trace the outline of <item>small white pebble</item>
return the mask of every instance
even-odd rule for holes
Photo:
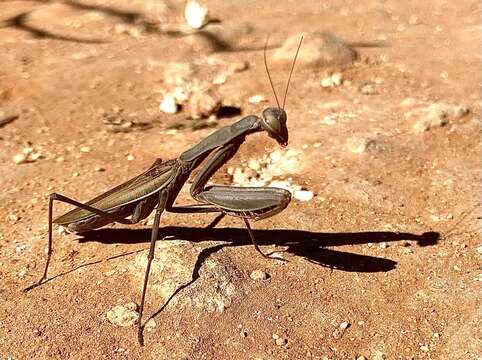
[[[272,337],[275,341],[276,340],[280,338],[279,335],[275,334],[273,334]]]
[[[212,82],[213,84],[217,85],[221,85],[225,83],[227,79],[227,75],[222,73],[215,76]]]
[[[67,228],[63,226],[59,226],[58,229],[58,235],[64,235],[68,234]]]
[[[287,340],[283,338],[279,338],[275,340],[276,345],[281,346],[282,346],[287,344]]]
[[[256,104],[267,101],[265,97],[262,95],[257,94],[259,95],[254,95],[250,97],[249,96],[248,102],[251,104]]]
[[[23,164],[28,162],[28,158],[26,154],[20,153],[22,154],[18,154],[14,155],[12,159],[15,164]]]
[[[270,258],[279,259],[284,259],[283,254],[283,252],[275,252],[271,254],[270,253]]]
[[[133,161],[134,160],[134,156],[132,154],[128,154],[126,157],[127,160],[129,161]]]
[[[321,86],[325,88],[332,87],[334,86],[333,81],[331,77],[326,77],[321,80]]]
[[[334,73],[333,75],[332,73],[331,79],[332,83],[336,86],[340,86],[341,85],[343,80],[342,75],[341,73]]]
[[[91,152],[91,148],[88,146],[83,146],[80,148],[80,152],[84,153],[88,153]]]
[[[138,320],[139,314],[136,310],[138,306],[132,302],[124,305],[118,305],[113,308],[107,312],[106,317],[112,324],[124,327],[131,326],[135,324]]]
[[[382,249],[386,249],[388,246],[389,245],[385,242],[383,242],[379,244],[379,247]]]
[[[426,345],[422,345],[421,347],[420,345],[420,350],[424,352],[428,352],[429,351],[429,347]]]
[[[253,170],[257,171],[261,169],[261,166],[259,161],[254,159],[250,159],[248,162],[248,167]]]
[[[169,114],[174,114],[178,112],[178,106],[176,102],[176,98],[172,95],[168,94],[166,95],[165,95],[161,102],[159,106],[159,109],[163,112]]]
[[[17,246],[15,250],[16,250],[17,253],[19,253],[25,250],[26,249],[26,245],[19,245],[21,246]]]
[[[175,135],[179,132],[178,131],[177,129],[169,129],[165,131],[165,134],[168,135]]]
[[[312,200],[314,196],[313,192],[305,190],[298,190],[300,191],[295,191],[293,197],[294,195],[294,198],[300,201],[308,201]]]
[[[16,275],[19,275],[17,276],[21,278],[24,277],[27,273],[28,269],[25,267],[23,268],[22,268],[20,272]]]
[[[9,214],[7,217],[10,222],[15,222],[21,219],[20,218],[18,215],[14,214]]]
[[[341,330],[345,330],[349,327],[350,323],[346,321],[342,322],[339,326],[339,327]]]
[[[203,27],[208,21],[208,11],[207,7],[203,6],[195,0],[190,0],[186,5],[184,14],[186,21],[191,28],[195,29],[199,29]]]
[[[251,279],[255,281],[264,280],[268,279],[268,274],[265,272],[261,270],[255,270],[251,272],[250,277]]]

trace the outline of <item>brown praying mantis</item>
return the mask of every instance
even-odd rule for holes
[[[114,222],[128,225],[137,223],[148,216],[155,208],[155,215],[151,233],[150,247],[139,308],[138,333],[139,344],[143,345],[143,334],[142,317],[151,264],[154,256],[161,215],[164,211],[176,213],[218,213],[222,216],[229,215],[242,218],[255,249],[264,257],[269,257],[260,250],[250,226],[249,220],[265,219],[279,213],[287,207],[291,199],[290,191],[274,187],[242,187],[206,185],[212,175],[234,156],[247,136],[254,133],[264,131],[282,146],[286,146],[288,142],[287,115],[284,109],[290,81],[303,38],[301,37],[290,71],[282,104],[279,103],[268,68],[266,57],[267,39],[264,50],[264,64],[278,107],[268,107],[262,112],[262,116],[249,115],[231,125],[219,129],[182,154],[176,159],[165,161],[158,159],[143,173],[85,203],[82,203],[57,193],[52,193],[49,198],[48,217],[48,249],[44,272],[40,280],[26,289],[28,291],[47,281],[48,269],[52,253],[52,229],[54,223],[64,227],[70,232],[80,233],[98,228]],[[199,203],[175,207],[174,202],[184,184],[192,173],[206,159],[206,163],[196,175],[190,189],[190,194]],[[53,219],[53,206],[55,200],[75,206],[73,210]]]

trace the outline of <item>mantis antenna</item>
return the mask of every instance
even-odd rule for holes
[[[280,104],[274,87],[270,73],[268,68],[266,56],[267,47],[269,39],[269,34],[266,39],[265,45],[264,48],[264,63],[265,67],[268,77],[269,81],[275,97],[278,108],[280,108]]]
[[[286,99],[291,78],[294,68],[299,51],[303,40],[303,35],[302,35],[296,52],[289,75],[284,96],[282,109],[284,110],[285,104]],[[279,103],[278,106],[279,108]]]

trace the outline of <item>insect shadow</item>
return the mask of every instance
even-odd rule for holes
[[[397,262],[389,259],[330,249],[332,247],[361,244],[400,241],[414,241],[420,246],[428,246],[437,244],[440,234],[436,232],[427,232],[420,235],[398,232],[379,232],[331,233],[315,232],[287,229],[276,229],[274,230],[254,230],[259,245],[275,245],[287,247],[285,252],[302,257],[314,264],[340,270],[354,272],[385,272],[395,269]],[[223,245],[218,245],[204,250],[210,255],[225,247],[242,246],[251,244],[246,235],[246,229],[240,228],[220,228],[210,229],[191,227],[168,226],[160,229],[160,239],[167,238],[162,241],[169,241],[174,239],[185,240],[196,243],[207,241],[223,241]],[[80,234],[79,242],[98,242],[106,244],[129,244],[149,242],[150,229],[121,229],[106,228]],[[201,253],[200,257],[203,261],[208,258]]]
[[[374,243],[401,241],[414,241],[421,247],[436,245],[440,237],[439,232],[426,232],[420,235],[401,232],[378,232],[328,233],[286,229],[277,229],[275,230],[254,230],[260,245],[278,245],[287,247],[286,252],[302,257],[314,264],[339,270],[354,272],[386,272],[395,269],[397,262],[389,259],[329,249],[328,247]],[[161,229],[160,237],[163,241],[178,240],[186,240],[197,243],[208,241],[222,241],[222,244],[205,248],[199,254],[193,269],[191,280],[177,288],[157,311],[152,314],[149,319],[154,318],[162,312],[176,295],[199,279],[201,267],[209,257],[222,249],[228,247],[252,245],[246,237],[246,230],[242,228],[209,228],[168,226]],[[96,242],[107,244],[125,244],[148,243],[150,238],[150,229],[120,229],[106,228],[86,232],[79,235],[79,243]],[[84,264],[65,272],[59,274],[46,281],[50,281],[75,271],[82,267],[93,265],[107,260],[111,260],[144,251],[141,249]]]
[[[113,19],[118,22],[123,24],[140,26],[147,33],[152,33],[174,37],[198,36],[204,39],[211,44],[214,52],[253,51],[262,49],[262,47],[235,47],[215,33],[207,30],[208,26],[221,23],[219,19],[211,18],[203,28],[196,31],[188,32],[176,30],[163,30],[158,22],[150,20],[141,12],[123,10],[103,5],[95,4],[86,4],[71,0],[33,0],[34,2],[46,5],[60,3],[80,11],[95,11]],[[35,26],[29,22],[29,18],[36,9],[26,11],[6,19],[0,20],[0,29],[5,28],[14,28],[28,33],[33,37],[39,39],[49,39],[80,43],[89,43],[96,44],[110,42],[106,40],[79,37],[67,35],[63,35]],[[13,0],[0,0],[0,4],[12,1]]]

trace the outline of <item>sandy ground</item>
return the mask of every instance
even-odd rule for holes
[[[203,1],[218,22],[191,36],[175,31],[183,22],[183,3],[175,1],[0,1],[0,122],[0,180],[0,359],[480,359],[480,113],[480,2],[474,0],[409,2],[393,1]],[[322,30],[334,34],[358,51],[359,59],[352,64],[328,67],[297,64],[287,102],[290,149],[296,151],[296,171],[278,176],[314,193],[312,201],[293,201],[282,214],[253,224],[263,251],[282,250],[286,262],[265,260],[255,252],[239,219],[226,218],[213,230],[204,230],[214,215],[163,215],[156,259],[146,306],[146,316],[154,315],[145,331],[146,347],[138,346],[134,326],[118,327],[106,319],[109,309],[132,302],[138,303],[150,232],[147,220],[130,227],[117,224],[83,235],[54,235],[54,256],[49,275],[59,277],[27,293],[21,291],[40,277],[45,257],[48,194],[54,191],[84,201],[143,171],[157,158],[172,159],[216,129],[236,121],[234,116],[195,125],[186,107],[172,116],[158,110],[167,85],[166,70],[173,62],[196,68],[185,82],[211,83],[222,72],[245,62],[249,68],[231,74],[212,87],[225,104],[239,107],[242,115],[259,114],[268,102],[252,104],[247,99],[260,94],[274,102],[262,61],[262,50],[267,34],[271,34],[269,55],[275,86],[281,94],[290,67],[271,58],[288,37]],[[262,133],[250,136],[228,166],[244,169],[249,162],[279,149],[275,142]],[[321,79],[339,72],[343,80],[340,86],[322,87]],[[226,166],[214,177],[217,183],[232,183]],[[253,280],[250,276],[255,269],[268,275],[266,280]],[[189,203],[188,188],[179,195],[179,202]],[[69,208],[64,204],[57,204],[56,215]]]

